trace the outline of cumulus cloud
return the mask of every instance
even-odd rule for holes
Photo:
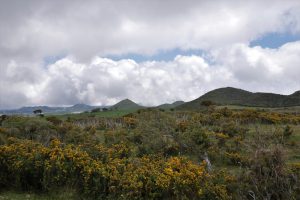
[[[125,98],[130,98],[135,101],[148,105],[158,104],[162,102],[170,102],[181,99],[187,100],[198,96],[207,84],[221,77],[223,81],[225,77],[221,71],[226,69],[215,68],[217,69],[211,69],[204,59],[198,56],[177,56],[173,61],[167,62],[162,62],[150,61],[138,63],[132,60],[125,60],[115,61],[106,58],[96,57],[86,64],[81,64],[77,63],[70,58],[63,59],[50,66],[46,72],[49,76],[43,92],[44,102],[51,104],[61,104],[65,102],[72,104],[80,102],[86,102],[92,104],[111,104]]]
[[[242,87],[254,91],[258,91],[275,92],[284,94],[288,94],[300,89],[300,81],[299,77],[300,71],[299,65],[300,61],[300,41],[288,43],[277,49],[262,48],[258,46],[251,48],[244,44],[237,44],[233,45],[229,48],[220,49],[213,52],[215,59],[219,61],[219,64],[225,66],[232,74],[235,78],[238,84],[235,84],[236,87]]]
[[[122,1],[104,1],[92,0],[84,3],[78,0],[53,1],[35,0],[22,1],[10,0],[2,0],[0,10],[0,108],[9,108],[27,105],[69,105],[81,102],[100,105],[112,104],[124,98],[128,98],[146,105],[152,105],[179,100],[191,100],[210,90],[218,87],[233,86],[255,91],[277,92],[287,94],[299,89],[300,42],[288,43],[276,49],[249,46],[250,42],[269,33],[283,33],[300,34],[300,1],[294,0],[238,1],[234,0],[198,1],[194,0],[182,1],[161,1],[157,0],[151,1],[128,0]],[[205,51],[204,55],[180,55],[169,61],[150,61],[138,62],[128,59],[114,60],[108,57],[116,55],[122,56],[132,53],[143,55],[150,55],[161,51],[173,49],[188,50],[192,49]],[[50,57],[62,57],[53,63],[46,61]]]
[[[162,49],[171,49],[176,48],[187,49],[192,48],[208,49],[241,42],[246,43],[266,33],[290,31],[299,33],[300,10],[300,2],[296,0],[283,1],[279,0],[253,1],[200,1],[195,0],[181,1],[161,1],[157,0],[151,1],[102,1],[94,0],[83,3],[77,0],[53,1],[43,1],[31,0],[23,2],[13,0],[5,1],[1,3],[0,11],[1,15],[0,20],[1,27],[0,36],[0,50],[3,55],[39,59],[44,56],[55,55],[62,53],[71,54],[86,61],[95,55],[104,56],[114,54],[141,53],[150,54]]]
[[[300,72],[300,42],[293,42],[276,49],[270,49],[258,47],[249,47],[243,43],[213,51],[209,57],[213,57],[214,63],[210,63],[203,57],[194,55],[190,56],[177,56],[171,61],[149,61],[138,63],[127,59],[116,61],[107,58],[97,57],[86,63],[81,63],[70,57],[64,58],[49,66],[42,71],[38,68],[31,68],[27,70],[19,71],[17,63],[12,63],[15,67],[8,66],[5,77],[14,76],[16,81],[6,80],[5,84],[11,88],[9,95],[6,89],[1,90],[1,95],[7,95],[14,96],[18,99],[24,99],[33,104],[62,105],[69,105],[81,102],[96,105],[109,105],[127,97],[145,105],[157,105],[161,103],[179,100],[189,101],[212,89],[225,86],[240,87],[252,91],[258,91],[277,92],[288,94],[299,90],[300,80],[298,76]],[[9,107],[11,100],[7,99],[1,103]],[[29,77],[25,81],[20,77]],[[32,76],[25,75],[32,74]]]

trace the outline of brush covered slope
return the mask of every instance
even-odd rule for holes
[[[165,199],[180,200],[184,199],[217,200],[250,200],[249,193],[257,199],[279,200],[283,199],[296,200],[300,195],[300,120],[300,113],[279,113],[271,111],[258,109],[249,109],[233,110],[229,108],[220,108],[216,109],[203,109],[198,112],[182,111],[171,111],[155,109],[142,109],[125,116],[113,117],[94,114],[76,114],[65,119],[58,116],[10,116],[0,117],[0,199],[67,199],[71,200],[86,199],[106,200],[117,199],[126,199],[130,200],[143,199]]]
[[[221,88],[213,90],[194,100],[186,103],[177,107],[179,109],[196,109],[200,107],[203,101],[211,101],[218,105],[238,105],[242,106],[261,107],[281,107],[300,106],[300,90],[290,95],[284,95],[269,93],[265,93],[257,92],[259,93],[254,93],[240,89],[229,87]]]
[[[157,106],[156,108],[163,109],[171,109],[179,106],[185,103],[184,101],[176,101],[176,102],[169,104],[168,103]]]

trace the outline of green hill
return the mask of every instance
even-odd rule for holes
[[[177,101],[171,104],[166,104],[168,103],[160,105],[155,108],[165,109],[169,109],[174,108],[181,105],[185,103],[184,101]]]
[[[300,90],[290,95],[284,95],[269,93],[265,93],[257,92],[259,93],[254,93],[240,89],[229,87],[221,88],[213,90],[194,100],[186,103],[177,107],[179,109],[198,109],[203,101],[211,101],[219,105],[238,105],[242,106],[263,107],[281,107],[300,106]]]
[[[141,106],[132,101],[128,99],[125,99],[121,101],[114,105],[110,107],[113,110],[137,110],[141,108],[143,108],[143,106]]]

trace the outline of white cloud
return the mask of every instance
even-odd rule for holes
[[[237,44],[227,48],[216,50],[212,53],[220,64],[226,67],[237,81],[236,87],[240,87],[256,91],[276,92],[279,93],[287,94],[300,89],[300,81],[299,77],[300,71],[300,41],[296,42],[288,43],[277,49],[260,48],[259,46],[251,48],[244,44]]]
[[[300,89],[299,75],[300,46],[299,42],[288,43],[277,49],[270,49],[259,47],[249,47],[250,41],[269,33],[273,32],[300,34],[300,1],[296,0],[237,1],[233,0],[199,1],[195,0],[181,1],[138,1],[88,1],[83,4],[80,0],[66,1],[41,1],[31,0],[27,1],[3,0],[0,6],[0,108],[8,108],[35,104],[59,105],[74,104],[80,102],[92,104],[111,104],[124,98],[130,98],[143,104],[156,104],[181,100],[191,100],[210,90],[218,87],[233,86],[255,91],[263,91],[283,93],[287,94]],[[178,56],[170,61],[150,61],[138,63],[127,59],[116,61],[109,59],[107,55],[112,55],[134,53],[143,55],[174,49],[202,49],[207,53],[202,57],[198,55],[190,56]],[[55,56],[61,57],[62,54],[67,56],[48,66],[43,63],[45,58]]]
[[[102,1],[91,1],[83,3],[79,1],[37,1],[33,0],[24,2],[11,0],[3,1],[0,10],[1,15],[0,20],[1,27],[0,36],[0,51],[7,56],[40,59],[44,57],[65,53],[73,55],[78,59],[83,59],[87,61],[90,57],[95,55],[104,56],[110,54],[120,54],[135,53],[150,54],[160,50],[178,48],[185,49],[194,48],[207,49],[239,43],[246,43],[266,33],[290,31],[299,33],[300,9],[300,2],[296,0],[283,1],[279,0],[253,1],[200,1],[195,0],[183,1]]]
[[[147,104],[157,104],[163,101],[172,101],[188,97],[186,95],[195,97],[199,94],[195,91],[200,89],[198,82],[205,82],[209,81],[206,77],[210,75],[205,71],[209,72],[208,65],[201,57],[193,56],[189,57],[177,56],[174,61],[168,62],[149,62],[137,63],[132,60],[125,60],[115,61],[105,58],[95,57],[91,62],[84,65],[80,65],[67,58],[59,61],[49,67],[49,80],[46,88],[54,88],[49,92],[44,92],[49,95],[44,98],[48,101],[54,97],[53,102],[47,102],[51,104],[57,104],[56,99],[63,94],[67,95],[63,100],[69,97],[74,101],[68,102],[71,104],[78,102],[87,102],[93,104],[112,104],[119,100],[127,97],[139,102]],[[66,87],[74,93],[68,93],[65,88],[66,83],[70,83]],[[198,80],[195,79],[204,76]]]
[[[88,63],[80,63],[70,56],[58,61],[42,71],[38,68],[30,68],[30,70],[18,70],[18,63],[11,63],[7,68],[6,77],[16,76],[12,79],[0,80],[5,85],[9,85],[9,89],[5,88],[1,89],[1,96],[6,95],[14,96],[18,99],[27,99],[23,102],[29,104],[66,105],[82,102],[97,105],[106,105],[115,103],[121,99],[128,98],[146,105],[155,105],[166,102],[172,102],[176,100],[182,100],[189,101],[214,88],[229,86],[240,87],[252,91],[278,92],[288,94],[300,89],[300,81],[299,77],[300,71],[300,41],[286,44],[277,50],[258,47],[249,47],[243,44],[238,44],[213,51],[210,56],[215,60],[215,64],[210,64],[203,58],[199,56],[177,56],[173,61],[165,62],[150,61],[138,63],[132,60],[125,60],[115,61],[107,58],[95,57]],[[2,100],[2,105],[9,106],[18,105],[20,101],[15,102],[10,99]]]

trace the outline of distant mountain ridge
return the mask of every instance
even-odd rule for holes
[[[300,106],[300,90],[293,93],[289,95],[285,95],[270,93],[257,92],[255,93],[240,89],[231,87],[224,87],[226,88],[221,88],[210,91],[196,99],[189,102],[177,101],[171,104],[164,104],[154,107],[157,108],[168,109],[175,108],[179,110],[191,110],[200,108],[203,101],[211,101],[219,105],[235,105],[257,107],[283,107]],[[23,107],[18,109],[6,110],[0,110],[0,114],[25,114],[29,115],[33,114],[33,111],[38,109],[42,110],[46,114],[53,114],[76,113],[90,111],[96,108],[107,108],[113,110],[137,110],[145,107],[138,104],[128,99],[125,99],[112,106],[92,106],[84,104],[76,104],[72,106],[66,107],[35,106],[31,107]]]
[[[0,110],[0,114],[24,114],[29,115],[33,114],[33,111],[39,109],[43,111],[43,113],[48,114],[54,114],[73,113],[77,113],[87,111],[89,111],[95,108],[106,107],[108,106],[92,106],[84,104],[75,104],[75,105],[67,107],[59,107],[41,106],[36,106],[28,107],[30,106],[19,108],[20,109],[4,110]]]
[[[255,93],[244,90],[231,87],[227,87],[225,88],[221,88],[213,90],[194,100],[186,103],[177,107],[179,109],[195,109],[200,107],[202,101],[211,101],[219,105],[239,105],[243,106],[264,107],[281,107],[300,106],[300,91],[296,91],[296,92],[290,95],[285,95],[270,93],[265,93],[259,92]]]

